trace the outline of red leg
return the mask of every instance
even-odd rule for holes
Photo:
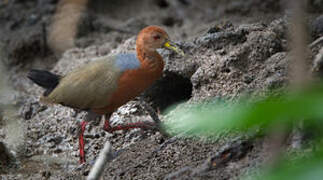
[[[144,122],[131,123],[124,125],[120,125],[113,127],[110,126],[109,117],[105,119],[104,128],[104,130],[110,133],[115,132],[113,131],[123,130],[127,130],[137,128],[148,129],[152,129],[156,127],[156,125],[154,123]]]
[[[80,130],[79,139],[79,144],[80,158],[80,162],[81,164],[85,163],[85,158],[84,145],[85,147],[84,138],[84,134],[85,128],[88,122],[93,121],[91,122],[96,121],[101,119],[101,115],[100,115],[92,112],[88,112],[85,118],[86,119],[82,121],[80,125],[81,126]]]
[[[86,125],[87,125],[87,122],[86,121],[82,121],[81,124],[81,131],[79,137],[79,142],[80,158],[80,162],[81,164],[85,163],[85,159],[84,146],[85,145],[84,142],[84,137],[83,137]]]

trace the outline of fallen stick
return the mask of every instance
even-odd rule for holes
[[[179,179],[183,174],[187,173],[191,177],[204,176],[202,175],[212,170],[214,170],[224,166],[229,162],[238,160],[244,157],[247,153],[251,151],[253,147],[252,145],[252,141],[246,140],[235,140],[237,141],[230,142],[223,146],[221,150],[214,155],[209,157],[200,165],[196,167],[197,166],[186,166],[180,169],[165,176],[165,180],[175,179]]]
[[[112,149],[111,145],[109,141],[106,141],[106,142],[103,149],[101,151],[98,158],[97,159],[89,174],[87,178],[87,180],[97,180],[101,177],[107,163],[113,159],[113,156]]]
[[[312,49],[321,45],[322,43],[323,45],[323,36],[317,39],[309,45],[309,48]]]
[[[221,150],[213,156],[211,156],[205,160],[203,164],[196,168],[192,171],[192,176],[199,176],[199,175],[209,171],[215,169],[225,166],[228,162],[238,160],[244,157],[248,152],[252,150],[253,146],[251,141],[247,140],[238,140],[236,141],[230,142],[224,146],[223,146]]]

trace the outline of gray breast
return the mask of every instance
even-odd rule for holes
[[[132,53],[123,53],[125,54],[120,54],[116,55],[116,66],[122,71],[130,70],[132,69],[136,69],[140,67],[140,62],[137,57],[136,54]]]

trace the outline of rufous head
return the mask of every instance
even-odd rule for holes
[[[137,48],[142,48],[146,51],[155,52],[156,50],[157,49],[162,48],[166,48],[175,52],[183,56],[184,56],[184,52],[180,49],[173,43],[171,42],[167,32],[160,27],[158,26],[149,26],[143,29],[142,29],[138,35],[136,43]]]

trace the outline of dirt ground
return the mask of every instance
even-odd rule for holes
[[[267,1],[253,0],[214,1],[172,0],[96,0],[90,1],[87,10],[81,13],[80,20],[77,24],[75,38],[68,36],[74,28],[68,25],[59,27],[53,40],[47,35],[53,31],[52,23],[57,6],[58,0],[44,0],[14,1],[9,0],[0,2],[0,113],[0,178],[5,179],[85,179],[89,171],[106,140],[110,141],[115,151],[115,158],[107,166],[102,179],[238,179],[243,176],[253,174],[257,168],[261,168],[268,160],[268,141],[265,136],[249,142],[245,136],[228,136],[224,135],[214,138],[180,137],[166,137],[159,132],[139,130],[121,131],[110,134],[102,130],[102,122],[91,122],[85,133],[87,163],[83,166],[79,167],[77,128],[84,114],[76,114],[72,109],[58,105],[48,107],[37,102],[43,90],[30,82],[26,77],[26,73],[32,68],[43,68],[59,74],[64,74],[81,65],[91,61],[98,57],[121,52],[134,51],[136,34],[139,30],[148,25],[159,25],[165,27],[170,37],[176,41],[187,55],[183,58],[164,50],[159,51],[166,61],[163,77],[140,96],[161,112],[159,116],[163,121],[167,107],[180,102],[186,104],[221,98],[233,100],[247,94],[249,96],[262,95],[285,86],[289,80],[288,76],[289,54],[288,39],[289,13],[285,8],[288,1],[271,0]],[[322,41],[313,43],[323,35],[323,18],[319,16],[323,11],[323,1],[313,1],[309,0],[307,22],[310,35],[308,44],[311,55],[309,59],[309,70],[312,61],[323,45]],[[152,120],[138,98],[123,106],[113,114],[111,121],[113,125],[132,122]],[[211,157],[220,158],[227,151],[231,152],[230,158],[218,166],[206,167]],[[287,143],[288,149],[293,149],[294,140],[291,136]],[[64,15],[62,19],[69,18]]]

